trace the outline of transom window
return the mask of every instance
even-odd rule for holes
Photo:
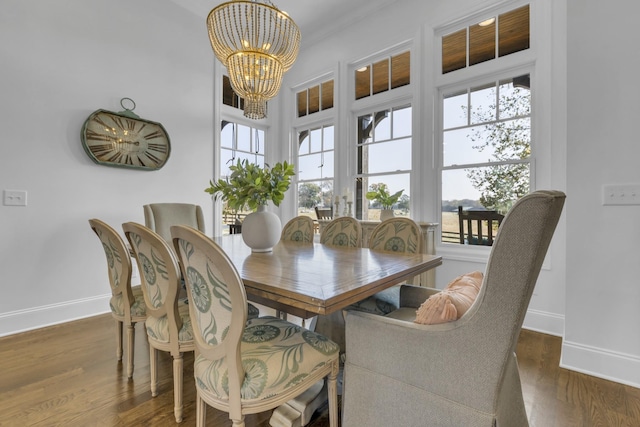
[[[228,76],[223,75],[222,94],[222,98],[223,104],[237,109],[244,110],[244,99],[239,96],[233,89],[231,85],[231,82]]]
[[[442,37],[442,73],[444,74],[527,49],[530,47],[530,33],[529,4],[514,10],[490,18]]]
[[[297,104],[297,116],[302,117],[332,108],[334,104],[334,81],[332,79],[317,85],[313,86],[301,91],[297,92],[296,96]]]
[[[371,64],[362,65],[355,70],[355,98],[356,100],[387,91],[410,84],[410,50],[397,55],[388,57]]]
[[[383,183],[391,195],[403,189],[403,194],[393,206],[394,213],[399,216],[409,216],[410,174],[412,160],[412,109],[410,105],[404,105],[399,107],[377,111],[360,115],[357,120],[357,128],[358,132],[356,145],[357,159],[355,214],[358,219],[371,220],[379,219],[382,206],[377,202],[366,199],[366,192],[375,190]]]

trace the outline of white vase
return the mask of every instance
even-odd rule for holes
[[[394,217],[394,213],[393,209],[382,209],[380,213],[380,221],[384,221],[386,220]]]
[[[247,215],[242,224],[242,237],[245,244],[251,248],[253,252],[268,252],[272,251],[274,245],[279,241],[282,227],[280,219],[277,215],[266,210],[266,206],[259,206],[256,212]]]

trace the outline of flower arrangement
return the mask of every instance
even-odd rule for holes
[[[259,207],[266,205],[268,201],[272,201],[276,207],[282,202],[285,192],[290,188],[291,177],[295,175],[294,165],[286,162],[277,163],[272,167],[266,164],[262,167],[245,159],[239,159],[236,164],[230,166],[231,174],[227,177],[216,182],[210,181],[210,186],[204,190],[216,198],[220,198],[227,202],[228,207],[234,210],[242,210],[245,206],[253,211]]]
[[[369,191],[365,195],[366,199],[374,201],[379,203],[382,207],[382,209],[392,209],[393,205],[397,203],[402,194],[404,189],[401,190],[393,194],[390,194],[387,185],[383,183],[377,184],[372,184]]]

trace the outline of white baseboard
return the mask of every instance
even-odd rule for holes
[[[633,355],[617,352],[567,341],[564,341],[561,354],[560,367],[604,379],[628,385],[633,387],[640,388],[640,357]]]
[[[53,325],[101,314],[109,311],[109,301],[112,295],[108,294],[95,297],[76,300],[55,304],[14,311],[0,314],[0,337]]]
[[[564,337],[564,317],[563,315],[535,310],[528,310],[523,324],[523,328],[555,336]]]

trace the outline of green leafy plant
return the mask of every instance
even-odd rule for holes
[[[227,177],[216,182],[210,181],[210,186],[204,190],[216,198],[220,198],[227,202],[228,207],[236,211],[241,210],[245,207],[254,210],[259,206],[266,205],[268,201],[272,201],[276,207],[282,202],[285,193],[289,188],[294,171],[294,165],[286,162],[275,164],[272,168],[268,165],[261,167],[244,159],[240,160],[230,167],[231,174]]]
[[[373,200],[371,201],[377,202],[381,205],[383,209],[391,209],[393,205],[397,203],[402,194],[404,189],[401,190],[393,194],[390,194],[387,185],[383,183],[373,184],[370,187],[370,191],[367,192],[365,196],[368,200]]]

